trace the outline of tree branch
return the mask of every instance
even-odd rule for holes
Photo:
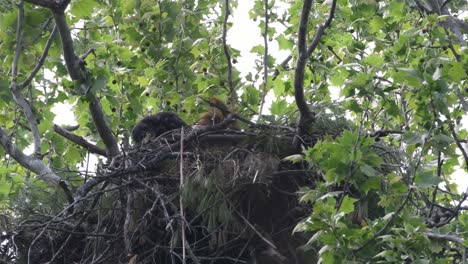
[[[55,124],[54,124],[53,128],[55,132],[69,140],[86,149],[90,152],[93,153],[104,156],[108,156],[106,150],[95,145],[91,143],[82,137],[74,134],[59,126]]]
[[[294,77],[294,88],[295,100],[300,113],[299,128],[308,121],[315,119],[315,114],[311,112],[306,102],[304,94],[304,75],[306,63],[309,57],[308,56],[306,45],[307,32],[309,20],[309,15],[311,8],[312,0],[305,0],[304,2],[300,20],[298,36],[298,59],[297,59]]]
[[[36,174],[38,178],[44,181],[51,186],[56,187],[62,179],[54,173],[49,167],[45,165],[38,159],[33,158],[26,155],[21,151],[14,146],[10,139],[0,127],[0,143],[4,149],[6,153],[7,153],[15,160],[21,165],[27,169],[30,170]]]
[[[21,89],[29,85],[41,68],[44,64],[45,60],[48,56],[48,52],[55,37],[56,36],[57,28],[55,25],[47,41],[46,45],[42,54],[37,64],[31,73],[28,77],[28,78],[18,85],[18,88]]]
[[[457,236],[443,234],[439,234],[431,232],[427,232],[424,234],[426,234],[428,238],[440,240],[445,240],[449,241],[454,242],[459,245],[465,248],[468,248],[464,243],[464,240],[461,238]]]
[[[228,17],[230,16],[229,1],[230,0],[225,0],[225,10],[223,26],[223,32],[222,37],[223,47],[228,67],[228,83],[230,94],[230,101],[229,99],[232,108],[234,109],[236,104],[236,99],[237,97],[234,88],[232,77],[232,65],[231,58],[228,47],[227,42],[227,25]]]
[[[265,1],[264,6],[264,10],[265,22],[263,38],[264,40],[264,45],[263,72],[263,79],[264,79],[263,83],[262,96],[259,109],[258,118],[260,118],[262,114],[263,109],[267,92],[268,78],[268,21],[269,23],[268,16],[269,18],[268,9],[268,0],[263,0]]]
[[[319,44],[320,40],[324,33],[324,31],[331,23],[334,17],[336,6],[337,0],[333,0],[332,3],[329,16],[325,22],[324,24],[320,25],[319,26],[311,43],[307,51],[308,55],[309,58],[313,52]]]
[[[43,7],[50,9],[55,13],[63,13],[67,7],[71,0],[64,0],[60,1],[56,0],[26,0],[26,2]]]
[[[96,95],[89,91],[92,84],[88,81],[92,78],[86,74],[84,68],[82,61],[75,53],[71,36],[64,14],[60,13],[54,12],[54,17],[60,34],[65,62],[70,76],[74,80],[80,84],[81,91],[80,91],[83,96],[87,96],[90,102],[89,107],[94,123],[102,140],[106,147],[108,152],[108,156],[115,156],[120,153],[116,139],[113,134],[107,121],[99,100]]]
[[[24,97],[19,88],[21,88],[17,85],[18,71],[18,64],[22,49],[22,31],[24,15],[24,1],[21,1],[18,7],[18,20],[17,24],[16,47],[15,54],[12,67],[12,82],[10,86],[10,90],[16,103],[20,106],[25,115],[27,119],[33,136],[34,146],[34,153],[37,158],[41,158],[41,140],[40,136],[36,117],[33,112],[30,104]]]

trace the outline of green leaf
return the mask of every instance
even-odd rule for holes
[[[292,49],[294,45],[293,41],[291,41],[285,38],[286,37],[282,34],[280,34],[276,39],[278,43],[279,50],[290,50]]]
[[[462,80],[466,80],[468,77],[467,73],[466,68],[464,68],[463,64],[454,60],[449,64],[449,65],[448,75],[452,81],[456,82],[460,82]]]
[[[270,108],[271,113],[275,115],[282,115],[286,113],[287,107],[287,102],[284,100],[278,100],[273,102]]]
[[[389,17],[391,20],[392,21],[399,21],[403,19],[404,15],[404,10],[405,2],[391,1],[390,0],[389,9]]]
[[[107,80],[105,76],[103,75],[101,75],[97,77],[92,86],[91,89],[93,92],[97,92],[103,90],[106,86]]]
[[[380,190],[381,188],[381,179],[378,177],[370,177],[365,183],[360,186],[360,189],[366,193],[366,194],[371,190]]]
[[[384,58],[383,57],[376,54],[371,54],[363,60],[363,62],[371,66],[376,67],[380,67],[382,66],[384,62]]]
[[[76,1],[73,1],[73,4],[71,8],[71,12],[74,16],[79,17],[90,17],[94,8],[99,6],[99,2],[92,0],[80,0]]]
[[[416,173],[415,180],[416,181],[414,181],[417,186],[420,187],[424,188],[431,187],[438,185],[442,180],[440,178],[435,175],[434,171],[430,170],[426,170],[426,171]]]
[[[10,188],[11,184],[10,182],[5,180],[3,176],[1,180],[0,178],[0,197],[7,197],[10,192]]]
[[[124,15],[131,14],[136,9],[137,1],[138,0],[127,0],[125,1],[121,1],[120,4],[122,9],[121,9]]]
[[[349,73],[343,68],[337,68],[334,72],[333,70],[333,74],[330,80],[332,85],[336,86],[340,86],[344,84],[344,83],[347,79],[349,75]]]
[[[346,214],[353,212],[355,210],[354,205],[354,204],[357,200],[357,199],[346,196],[343,200],[340,209],[340,211]]]
[[[371,21],[369,24],[370,32],[372,33],[376,33],[379,31],[384,29],[385,25],[385,23],[382,17],[378,16],[375,16]]]

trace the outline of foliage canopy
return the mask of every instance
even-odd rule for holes
[[[312,186],[300,188],[298,200],[311,206],[310,215],[298,223],[294,231],[311,239],[300,248],[311,252],[323,263],[399,262],[410,263],[466,263],[468,241],[467,190],[460,193],[450,177],[457,170],[467,170],[468,156],[464,147],[468,137],[465,121],[468,108],[468,55],[466,45],[468,30],[466,0],[381,1],[369,0],[307,1],[255,0],[249,14],[261,30],[265,44],[254,46],[248,56],[226,44],[226,33],[235,21],[227,19],[239,1],[151,0],[107,1],[87,0],[65,1],[41,0],[0,2],[0,144],[0,191],[4,242],[12,241],[15,227],[30,220],[52,222],[65,211],[67,201],[80,196],[62,191],[70,188],[73,193],[95,175],[96,169],[85,167],[91,155],[99,154],[101,163],[110,163],[129,147],[129,133],[137,120],[149,112],[175,111],[188,123],[195,123],[208,106],[201,98],[219,97],[224,100],[244,118],[273,126],[298,126],[297,133],[319,135],[317,140],[304,145],[304,151],[289,157],[320,173],[323,179]],[[63,104],[71,106],[77,126],[64,129],[54,125]],[[267,48],[274,42],[292,55],[281,61]],[[241,55],[259,58],[252,69],[241,68],[237,62]],[[264,102],[272,99],[269,114],[265,114]],[[80,137],[84,141],[66,139],[64,133]],[[356,216],[357,208],[366,208],[364,215]],[[5,256],[14,249],[5,248]],[[15,252],[16,256],[24,256],[25,252]],[[243,129],[247,131],[250,124],[243,124]],[[39,224],[37,230],[48,229]]]

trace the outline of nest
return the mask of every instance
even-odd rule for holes
[[[31,263],[146,263],[234,263],[295,263],[301,257],[296,248],[306,243],[305,239],[292,233],[293,227],[310,213],[310,206],[298,204],[297,192],[301,186],[313,186],[317,176],[303,164],[292,164],[282,159],[299,151],[291,145],[292,135],[278,130],[266,129],[249,132],[231,131],[212,127],[195,131],[171,131],[127,150],[120,156],[99,168],[96,177],[82,185],[77,191],[76,202],[56,217],[28,227],[20,226],[17,231],[18,259],[26,259],[28,250]]]

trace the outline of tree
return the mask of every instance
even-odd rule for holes
[[[468,133],[462,122],[468,107],[466,38],[468,31],[464,1],[345,1],[256,1],[250,13],[262,31],[264,44],[253,48],[251,54],[259,58],[255,71],[242,78],[235,63],[241,54],[226,43],[230,12],[236,7],[236,1],[170,1],[21,0],[0,3],[0,57],[2,61],[0,88],[0,157],[0,190],[3,211],[2,256],[5,261],[61,263],[67,261],[90,263],[106,263],[110,261],[150,262],[166,252],[165,262],[232,263],[253,260],[262,263],[307,263],[378,262],[465,263],[468,245],[465,229],[468,224],[465,202],[468,197],[468,189],[460,194],[449,176],[457,169],[467,170],[468,156],[464,147]],[[130,147],[129,132],[139,118],[148,112],[175,111],[188,123],[194,123],[207,106],[204,100],[215,95],[228,102],[226,123],[198,132],[180,130],[164,143],[154,141],[158,149]],[[232,143],[237,152],[203,146],[201,132],[216,131],[235,121],[243,123],[243,131],[239,133],[204,135],[209,145],[218,140]],[[72,127],[54,126],[55,106],[65,103],[72,106],[77,125]],[[274,40],[292,55],[279,63],[267,47]],[[290,218],[283,220],[277,211],[265,219],[264,215],[276,205],[294,215],[294,236]],[[83,169],[81,165],[91,155],[101,156],[97,170]],[[270,114],[265,115],[264,105],[268,93],[274,94]],[[160,179],[151,174],[155,170],[178,177]],[[235,168],[249,176],[230,181]],[[188,178],[187,172],[197,172],[203,180]],[[226,225],[216,231],[222,219]]]

